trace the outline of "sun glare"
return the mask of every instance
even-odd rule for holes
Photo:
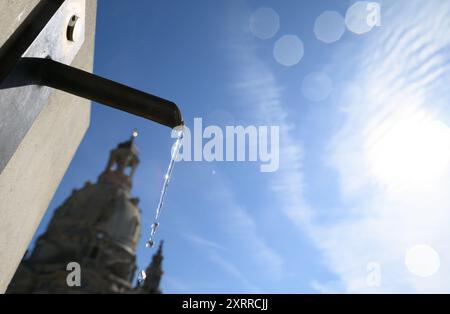
[[[378,124],[371,133],[372,138],[366,150],[366,158],[369,165],[371,175],[375,177],[379,183],[390,186],[404,186],[428,184],[434,182],[447,171],[450,161],[450,130],[448,126],[425,111],[417,111],[413,113],[404,113],[393,116]]]

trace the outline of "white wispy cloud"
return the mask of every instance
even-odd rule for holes
[[[303,147],[294,135],[287,108],[282,103],[282,89],[267,65],[258,58],[252,47],[240,44],[236,59],[241,69],[237,86],[239,92],[250,100],[253,112],[261,121],[281,126],[280,170],[270,188],[274,191],[281,208],[299,228],[307,231],[320,249],[328,267],[340,277],[341,283],[312,282],[312,287],[322,292],[386,292],[449,291],[450,257],[446,247],[450,239],[450,232],[446,225],[450,218],[450,193],[446,190],[450,181],[449,164],[450,132],[440,109],[450,101],[448,92],[449,74],[450,8],[448,3],[437,1],[413,1],[381,2],[383,11],[382,27],[376,34],[369,34],[372,41],[359,49],[336,52],[342,58],[327,67],[337,73],[347,73],[346,85],[334,100],[347,116],[339,131],[330,141],[328,149],[324,153],[328,162],[340,176],[339,188],[344,200],[353,205],[340,209],[343,219],[327,222],[326,226],[314,216],[314,210],[303,197],[303,187],[306,182],[302,170]],[[419,278],[408,272],[404,261],[407,250],[417,244],[430,244],[440,255],[442,266],[439,273],[429,278]],[[372,262],[380,263],[381,285],[373,288],[367,285],[367,265]]]
[[[241,283],[246,289],[246,293],[262,293],[262,289],[258,287],[248,279],[246,275],[245,275],[232,263],[217,252],[215,251],[209,251],[208,257],[213,263],[217,265],[241,282]],[[233,291],[228,292],[232,293]]]
[[[353,201],[363,194],[366,198],[349,208],[344,208],[346,219],[323,228],[316,221],[313,227],[313,235],[323,252],[329,267],[340,276],[347,292],[437,292],[450,291],[448,280],[450,272],[445,265],[450,263],[446,245],[450,239],[450,233],[444,222],[450,220],[450,198],[447,189],[450,178],[449,168],[450,156],[450,130],[443,118],[442,99],[450,100],[449,94],[442,91],[439,86],[442,80],[448,80],[450,36],[442,31],[449,28],[450,5],[441,1],[398,1],[394,3],[383,2],[383,26],[367,45],[359,51],[352,51],[353,58],[334,67],[353,67],[355,75],[347,79],[349,87],[343,90],[339,100],[345,111],[346,119],[341,129],[331,140],[327,154],[329,162],[339,174],[341,191],[346,200]],[[423,244],[429,245],[439,253],[442,267],[437,275],[427,278],[420,278],[410,273],[405,265],[405,254],[411,247]],[[366,282],[367,272],[366,265],[372,261],[381,264],[381,287],[369,287]]]
[[[260,233],[253,218],[242,205],[237,202],[227,178],[219,173],[217,173],[215,183],[209,187],[208,193],[205,197],[205,201],[215,205],[220,204],[220,210],[217,210],[216,218],[219,223],[216,226],[217,235],[222,236],[222,243],[216,240],[205,236],[198,232],[191,232],[182,234],[192,245],[200,249],[209,261],[230,276],[232,276],[243,288],[242,292],[255,293],[259,293],[264,290],[258,286],[257,280],[263,276],[267,279],[274,281],[278,281],[284,276],[283,267],[283,261],[279,254],[268,245]],[[240,268],[248,264],[254,265],[252,273],[246,273]],[[246,257],[243,264],[242,256]]]
[[[247,211],[244,207],[237,202],[227,178],[221,176],[217,173],[218,179],[221,183],[221,188],[219,188],[209,191],[209,198],[221,204],[221,210],[218,214],[220,220],[223,224],[228,240],[240,244],[239,252],[235,248],[233,252],[235,257],[241,254],[246,254],[248,260],[254,264],[256,269],[263,271],[265,278],[278,281],[284,276],[283,267],[284,261],[278,253],[266,243],[265,239],[261,236],[254,219]],[[217,249],[216,253],[220,253]]]
[[[185,237],[194,244],[198,246],[205,247],[221,251],[228,251],[225,247],[213,241],[204,238],[198,235],[194,234],[190,233],[192,234],[185,234]]]
[[[222,269],[224,272],[238,280],[248,293],[261,293],[262,289],[258,287],[247,278],[242,272],[230,259],[225,257],[224,255],[230,253],[228,249],[221,245],[213,241],[204,238],[196,234],[190,233],[192,234],[185,234],[185,237],[195,246],[196,246],[204,252],[206,252],[206,255],[210,262]],[[230,291],[231,294],[234,291]]]
[[[269,67],[255,55],[253,47],[248,46],[246,51],[240,50],[238,60],[240,67],[239,79],[235,86],[239,93],[244,96],[253,107],[253,117],[257,122],[264,123],[268,125],[275,125],[280,127],[280,167],[276,174],[275,179],[271,185],[271,190],[277,194],[279,200],[283,203],[282,208],[289,217],[294,220],[303,225],[309,221],[311,217],[311,210],[302,196],[303,186],[302,162],[303,156],[303,148],[301,142],[294,136],[293,123],[289,118],[288,112],[282,102],[282,88],[277,82]]]

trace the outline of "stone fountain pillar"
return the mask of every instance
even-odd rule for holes
[[[54,91],[48,102],[35,121],[4,169],[0,172],[0,294],[5,291],[31,240],[59,184],[89,125],[90,115],[90,101],[58,91]],[[5,0],[0,2],[0,47],[5,42],[37,4],[40,0]],[[72,65],[88,71],[92,70],[93,60],[96,11],[96,0],[86,0],[85,40]],[[0,112],[0,123],[2,123],[2,116]],[[0,133],[0,141],[4,140]]]

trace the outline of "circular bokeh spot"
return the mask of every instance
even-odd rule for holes
[[[433,275],[437,273],[440,267],[440,258],[438,253],[431,247],[427,245],[416,245],[408,250],[405,256],[405,263],[408,270],[413,274],[417,276],[425,278]]]
[[[314,32],[317,39],[323,42],[328,43],[332,43],[338,41],[342,36],[345,32],[346,28],[344,19],[338,12],[334,11],[325,11],[316,19],[314,27]]]
[[[285,66],[292,66],[298,64],[304,55],[304,47],[303,43],[297,36],[293,35],[284,35],[276,41],[273,52],[275,60],[279,63]]]
[[[261,39],[269,39],[273,37],[278,31],[280,27],[280,21],[279,16],[273,9],[269,8],[260,8],[251,15],[250,20],[250,29],[253,35]]]
[[[345,18],[345,23],[348,30],[356,34],[361,35],[370,32],[376,23],[377,14],[379,14],[379,10],[374,6],[379,4],[374,2],[364,1],[358,1],[348,8]]]
[[[306,76],[303,80],[301,88],[303,95],[308,99],[312,101],[317,102],[322,101],[328,98],[331,93],[333,88],[333,84],[331,79],[326,73],[322,72],[312,72]]]

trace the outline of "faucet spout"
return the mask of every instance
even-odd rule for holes
[[[18,66],[21,85],[28,84],[42,85],[57,89],[133,114],[153,121],[172,128],[183,125],[183,121],[181,112],[176,104],[170,101],[138,90],[93,74],[49,59],[37,58],[22,58]]]

